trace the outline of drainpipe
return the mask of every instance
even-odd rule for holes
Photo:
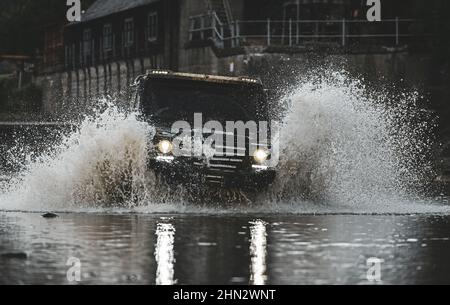
[[[300,15],[300,0],[297,0],[297,12],[296,29],[296,43],[298,46],[299,42],[299,38],[300,32],[299,34],[300,28],[300,23],[299,25]]]
[[[19,67],[18,84],[18,89],[20,90],[22,87],[22,83],[24,67],[24,61],[22,61],[19,63]]]

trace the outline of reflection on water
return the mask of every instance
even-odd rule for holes
[[[62,214],[56,219],[44,219],[38,214],[0,212],[0,284],[69,284],[66,275],[68,270],[67,261],[72,256],[81,261],[81,284],[156,284],[160,285],[227,284],[370,284],[367,279],[367,258],[375,257],[383,261],[381,279],[383,284],[450,284],[450,216],[443,215],[383,216],[329,215],[308,216],[248,215],[229,216],[199,215],[174,215],[170,218],[153,215],[120,215]]]
[[[157,234],[157,242],[155,248],[155,259],[157,263],[156,282],[157,285],[172,285],[176,283],[174,279],[174,265],[175,261],[174,254],[174,243],[175,229],[173,225],[165,223],[159,223],[157,226],[156,236]]]
[[[158,223],[156,232],[157,240],[155,247],[155,259],[157,264],[156,279],[156,285],[172,285],[178,283],[174,278],[175,269],[174,267],[176,262],[174,251],[175,235],[176,231],[174,226],[169,223]],[[261,220],[258,220],[249,222],[250,226],[250,271],[250,285],[263,285],[267,283],[266,266],[266,256],[267,236],[266,229],[267,223]],[[200,246],[209,245],[206,243],[199,243]]]
[[[250,283],[253,285],[262,285],[266,284],[267,277],[266,274],[266,248],[267,242],[266,223],[261,220],[256,221],[251,223],[250,231],[251,235],[250,244],[251,266],[250,271],[251,272]]]

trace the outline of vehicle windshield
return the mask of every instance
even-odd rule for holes
[[[176,121],[184,120],[192,123],[194,118],[194,113],[202,113],[203,117],[203,122],[214,120],[221,122],[232,121],[257,121],[266,120],[266,115],[267,111],[262,86],[254,84],[229,84],[200,81],[169,79],[155,79],[147,82],[142,101],[141,99],[143,113],[155,122],[165,124],[171,124]]]

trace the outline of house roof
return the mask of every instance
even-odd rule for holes
[[[156,2],[161,0],[126,0],[128,1],[120,0],[98,0],[92,4],[86,11],[82,16],[81,22],[85,22],[89,21],[110,15],[116,13],[124,11],[141,6]]]

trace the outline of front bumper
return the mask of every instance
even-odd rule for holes
[[[206,186],[225,188],[236,188],[248,190],[256,190],[263,189],[272,183],[276,176],[275,170],[271,168],[253,168],[251,164],[244,164],[233,169],[212,167],[200,159],[182,157],[176,158],[172,158],[168,157],[164,158],[158,157],[150,158],[149,167],[158,175],[164,177],[166,181],[170,183],[187,185],[195,187],[208,185]]]

